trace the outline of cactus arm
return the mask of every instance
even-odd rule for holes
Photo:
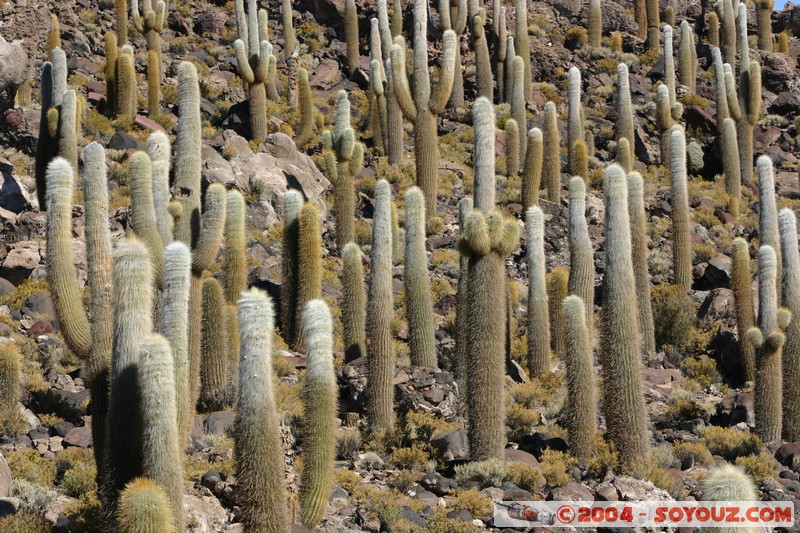
[[[246,83],[251,84],[255,82],[255,75],[251,66],[250,65],[245,48],[244,43],[241,39],[237,39],[234,44],[239,72]]]
[[[156,282],[159,286],[163,276],[163,251],[164,245],[159,234],[153,197],[152,168],[149,156],[144,152],[135,152],[130,159],[128,173],[128,181],[130,185],[132,198],[130,212],[131,227],[136,235],[147,245],[152,260]]]
[[[404,41],[399,37],[395,42],[391,49],[391,72],[396,100],[402,111],[404,116],[411,122],[415,122],[417,117],[417,111],[415,102],[412,97],[406,70],[406,58]]]
[[[446,30],[443,36],[443,44],[442,55],[440,61],[440,76],[438,81],[432,89],[429,106],[432,113],[437,114],[441,113],[447,104],[451,94],[454,80],[455,70],[455,57],[457,42],[457,37],[454,31]]]
[[[193,251],[192,269],[196,272],[201,272],[209,268],[216,257],[221,245],[225,223],[226,203],[226,192],[222,184],[211,184],[206,192],[205,209],[202,216],[203,226]]]
[[[162,243],[166,244],[172,241],[173,235],[173,221],[168,211],[170,199],[169,182],[170,160],[171,147],[169,137],[162,132],[154,132],[148,137],[147,146],[147,152],[151,159],[153,174],[153,201],[158,229]]]
[[[729,115],[735,121],[739,121],[741,118],[741,110],[737,93],[736,83],[732,69],[733,68],[727,63],[723,65],[725,92],[727,100]]]

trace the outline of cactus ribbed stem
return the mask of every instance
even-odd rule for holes
[[[485,21],[479,14],[472,18],[472,37],[473,41],[472,46],[475,52],[477,97],[484,97],[492,101],[493,99],[493,79],[491,71],[491,63],[487,40],[484,27]]]
[[[665,25],[663,29],[664,38],[663,41],[663,46],[665,77],[665,82],[669,90],[670,104],[670,109],[676,104],[676,80],[674,59],[673,38],[673,28],[669,25]]]
[[[121,45],[127,44],[128,40],[128,28],[127,24],[128,18],[128,9],[127,0],[114,0],[114,11],[117,33],[119,37],[119,41]]]
[[[494,108],[490,100],[484,97],[479,97],[473,105],[473,124],[475,140],[474,145],[474,208],[483,211],[489,211],[495,204],[495,159],[496,155],[495,144],[495,119]]]
[[[730,211],[734,216],[738,216],[739,212],[739,204],[741,200],[741,169],[739,163],[739,155],[736,128],[735,121],[731,118],[726,118],[723,123],[722,140],[722,155],[726,193],[731,196]]]
[[[239,373],[239,390],[235,424],[236,430],[234,446],[237,486],[237,502],[241,509],[241,519],[246,532],[283,532],[289,530],[288,497],[284,479],[284,465],[280,430],[272,383],[273,369],[272,338],[274,326],[274,314],[272,300],[264,293],[255,288],[243,293],[238,303],[238,309],[241,349]]]
[[[631,230],[632,259],[636,289],[638,320],[642,336],[642,347],[645,352],[651,354],[656,354],[654,326],[652,311],[650,276],[648,268],[648,245],[647,228],[648,224],[644,204],[644,184],[642,176],[637,172],[631,172],[628,176],[628,206]]]
[[[294,52],[297,47],[296,33],[293,24],[292,4],[291,0],[282,0],[282,4],[281,10],[283,30],[284,46],[284,53],[286,57],[290,56]]]
[[[46,210],[47,198],[46,194],[47,182],[46,174],[48,165],[55,154],[55,144],[52,140],[47,127],[40,127],[37,143],[35,166],[36,192],[40,210]],[[53,107],[53,66],[49,61],[42,64],[40,84],[40,103],[41,107],[40,124],[46,125],[48,112]]]
[[[549,101],[545,106],[545,113],[543,137],[543,155],[542,178],[547,189],[548,193],[548,200],[556,204],[560,203],[561,177],[560,140],[560,135],[558,127],[558,120],[556,107],[554,103]]]
[[[590,0],[588,14],[587,23],[588,43],[591,48],[600,48],[601,44],[602,30],[602,16],[600,0]]]
[[[718,131],[722,132],[722,127],[724,119],[730,117],[727,92],[725,83],[724,68],[720,51],[718,48],[712,48],[712,63],[714,74],[714,82],[716,95],[717,113],[717,121]]]
[[[309,141],[313,132],[314,122],[314,110],[312,96],[312,91],[309,82],[307,69],[303,68],[299,68],[297,72],[298,82],[298,90],[299,96],[298,100],[301,118],[299,132],[294,141],[297,147],[302,149]]]
[[[306,306],[303,314],[304,330],[308,356],[308,369],[303,390],[304,417],[303,440],[303,468],[301,476],[300,513],[302,523],[310,528],[317,524],[324,514],[329,499],[333,481],[335,455],[336,451],[336,420],[338,413],[338,388],[333,365],[332,342],[332,319],[327,305],[321,300],[311,300]]]
[[[526,155],[522,173],[522,208],[525,210],[534,205],[538,205],[539,197],[539,190],[541,185],[543,160],[543,138],[542,131],[538,128],[532,128],[528,133]]]
[[[494,76],[497,80],[498,95],[497,102],[505,102],[509,100],[506,98],[507,90],[505,85],[508,78],[508,73],[506,70],[506,63],[508,59],[508,32],[506,12],[505,6],[501,5],[500,0],[494,0],[492,4],[492,47],[495,63],[495,71]]]
[[[412,365],[433,367],[437,366],[436,350],[430,288],[430,277],[428,269],[428,260],[425,248],[425,210],[424,197],[420,188],[412,187],[405,193],[405,215],[406,235],[404,281],[409,332],[409,346]]]
[[[302,324],[302,314],[307,302],[321,297],[322,263],[322,243],[320,214],[315,205],[310,203],[305,203],[301,209],[299,217],[299,234],[295,312],[295,340],[294,349],[300,352],[304,351]]]
[[[366,323],[368,373],[367,388],[368,403],[367,410],[370,427],[374,429],[392,427],[394,423],[393,381],[395,352],[391,326],[393,315],[392,271],[392,239],[390,206],[391,198],[390,185],[384,180],[379,180],[375,189],[372,240],[372,271],[369,282]]]
[[[719,16],[715,11],[711,11],[707,16],[705,25],[709,44],[712,48],[720,46],[720,27]]]
[[[586,190],[585,183],[581,177],[576,176],[570,179],[569,194],[569,227],[570,271],[568,279],[568,293],[579,296],[584,303],[586,311],[585,324],[590,336],[593,328],[594,294],[595,284],[594,254],[591,240],[588,233],[588,227],[585,215],[585,203]]]
[[[556,268],[547,275],[548,311],[549,316],[551,344],[553,353],[559,357],[563,357],[564,353],[564,331],[563,308],[559,304],[568,294],[568,271],[562,268]]]
[[[161,487],[151,480],[143,477],[131,481],[120,496],[120,502],[116,517],[119,533],[177,533],[183,530],[176,527],[169,497]]]
[[[623,138],[627,138],[629,143],[630,155],[630,161],[634,161],[634,147],[635,139],[634,132],[635,126],[633,110],[631,99],[629,80],[628,68],[626,64],[621,62],[618,66],[617,71],[617,111],[618,115],[615,127],[617,141]]]
[[[296,336],[295,319],[296,313],[295,309],[298,278],[298,266],[300,219],[300,213],[303,199],[301,194],[295,190],[290,190],[285,193],[283,201],[284,230],[283,235],[282,260],[281,309],[281,326],[284,341],[290,346],[294,345]]]
[[[550,333],[545,259],[544,244],[544,222],[543,213],[539,207],[533,206],[526,211],[527,252],[528,272],[528,333],[527,360],[528,372],[532,378],[549,372],[550,348]]]
[[[225,298],[228,303],[234,303],[247,285],[246,244],[245,202],[241,193],[235,190],[227,191],[226,204],[226,216],[224,236],[225,247],[222,267],[224,275],[225,291]]]
[[[210,277],[203,280],[202,291],[202,356],[200,369],[201,379],[201,386],[199,392],[199,401],[201,406],[208,411],[222,410],[228,402],[226,395],[228,382],[227,375],[228,346],[226,321],[224,309],[225,303],[222,287],[215,278]]]
[[[692,255],[690,231],[691,223],[687,183],[685,135],[682,126],[676,125],[671,129],[670,138],[670,161],[673,249],[674,283],[687,291],[691,290],[692,280]]]
[[[578,295],[569,295],[562,303],[565,322],[565,361],[569,408],[567,412],[569,413],[567,425],[570,449],[581,464],[587,464],[592,455],[592,445],[595,433],[597,410],[597,396],[594,373],[591,334],[587,327],[585,305]]]
[[[350,362],[359,358],[365,354],[365,323],[366,299],[364,287],[364,278],[362,260],[362,252],[356,243],[351,242],[346,245],[342,252],[343,265],[341,278],[342,294],[341,304],[342,333],[345,346],[345,361]]]
[[[128,180],[131,190],[131,197],[130,220],[132,229],[139,239],[146,244],[151,255],[156,283],[160,284],[163,277],[163,257],[164,245],[159,234],[153,195],[153,171],[149,156],[144,152],[136,152],[130,158],[128,170]]]
[[[732,256],[731,284],[735,300],[736,317],[739,343],[742,361],[744,380],[754,382],[756,373],[755,366],[755,348],[746,338],[746,334],[754,325],[755,318],[752,294],[752,286],[749,251],[747,242],[741,238],[735,238],[732,244]]]
[[[137,87],[135,65],[133,54],[133,50],[126,46],[123,46],[118,56],[117,63],[117,100],[116,107],[118,115],[127,116],[130,120],[136,115],[137,109]]]
[[[603,413],[606,418],[607,434],[618,450],[622,465],[631,466],[645,459],[649,450],[649,419],[647,415],[641,372],[641,344],[636,306],[636,291],[632,260],[626,177],[624,171],[618,165],[611,165],[604,173],[606,258],[600,331],[600,348],[604,396]]]
[[[800,413],[796,407],[800,401],[800,253],[798,249],[798,238],[796,217],[794,212],[787,208],[779,212],[779,220],[782,254],[782,273],[781,285],[782,303],[793,316],[785,330],[786,338],[782,356],[783,378],[783,411],[782,434],[783,439],[790,442],[800,438]]]
[[[509,118],[506,123],[505,127],[506,141],[506,176],[510,177],[518,175],[520,158],[519,149],[519,128],[516,121],[512,118]]]
[[[774,172],[771,157],[762,154],[757,161],[759,200],[759,242],[760,246],[769,245],[777,257],[776,270],[776,280],[782,280],[782,259],[776,202]],[[780,293],[777,298],[777,305],[781,305]]]

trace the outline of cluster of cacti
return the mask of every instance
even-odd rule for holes
[[[266,10],[257,10],[256,0],[248,0],[247,13],[244,13],[243,0],[236,0],[238,39],[234,42],[239,73],[247,86],[250,115],[250,126],[251,138],[257,142],[265,141],[268,132],[266,107],[268,91],[273,99],[277,94],[274,84],[276,69],[276,59],[272,51],[272,45],[269,41]]]
[[[782,360],[783,370],[783,405],[782,438],[787,441],[793,441],[800,437],[800,415],[797,406],[800,401],[800,325],[800,277],[800,254],[798,247],[797,223],[795,213],[789,208],[780,211],[779,215],[780,243],[782,258],[781,299],[784,306],[791,314],[793,318],[785,328],[786,339],[783,348]]]
[[[587,464],[593,454],[592,445],[595,433],[597,410],[597,398],[593,365],[591,334],[588,327],[586,306],[579,296],[572,294],[563,300],[562,307],[565,326],[565,347],[564,356],[568,391],[569,413],[567,425],[570,449],[580,463]]]
[[[412,91],[406,71],[406,51],[403,39],[397,39],[391,50],[391,71],[395,95],[402,112],[414,127],[416,175],[416,182],[423,192],[425,197],[427,221],[432,224],[436,215],[439,157],[437,122],[438,115],[443,111],[450,97],[453,82],[455,62],[456,33],[452,30],[444,30],[442,40],[442,49],[439,78],[437,83],[431,85],[428,61],[428,40],[427,36],[428,4],[426,0],[414,0],[413,71],[414,82]]]
[[[636,289],[636,295],[638,319],[642,340],[642,347],[645,352],[652,354],[656,352],[654,326],[652,311],[650,277],[648,268],[647,221],[644,200],[644,180],[638,172],[630,172],[628,176],[628,207],[631,229],[631,251]]]

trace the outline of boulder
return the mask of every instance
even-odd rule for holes
[[[0,453],[0,498],[4,498],[9,496],[10,491],[12,483],[12,473],[8,464],[4,456]]]
[[[14,166],[6,159],[0,157],[0,208],[4,209],[17,215],[31,206],[31,197],[25,187],[14,174]]]
[[[29,74],[29,59],[24,47],[22,46],[20,41],[8,42],[0,35],[0,110],[5,110],[12,106],[17,87],[27,79]]]

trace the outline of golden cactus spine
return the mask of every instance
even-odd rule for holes
[[[121,495],[116,518],[119,533],[178,533],[169,498],[162,488],[149,479],[141,477],[128,483]]]

